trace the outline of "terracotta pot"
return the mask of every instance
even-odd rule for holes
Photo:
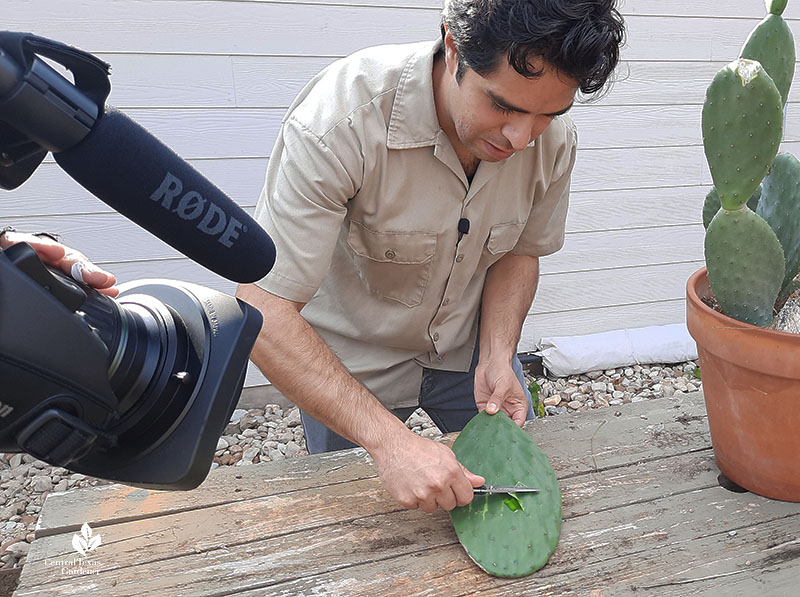
[[[697,344],[709,424],[716,461],[721,471],[734,482],[755,493],[780,500],[800,501],[800,335],[769,330],[737,321],[708,307],[700,299],[711,295],[706,269],[703,268],[691,276],[687,284],[687,327]]]

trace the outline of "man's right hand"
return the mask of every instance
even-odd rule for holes
[[[473,488],[484,484],[486,479],[472,473],[459,463],[451,449],[446,446],[408,431],[394,436],[378,448],[370,452],[377,466],[381,482],[389,493],[403,506],[410,509],[419,508],[428,513],[434,512],[438,508],[448,511],[456,507],[469,504],[474,497]]]

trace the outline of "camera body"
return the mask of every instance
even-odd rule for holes
[[[121,285],[118,299],[111,299],[43,265],[32,248],[22,242],[0,253],[0,379],[5,380],[0,393],[0,452],[25,451],[45,461],[85,474],[149,488],[192,489],[207,476],[217,441],[239,399],[249,354],[261,328],[261,315],[254,308],[233,297],[194,284],[162,280],[142,280]]]

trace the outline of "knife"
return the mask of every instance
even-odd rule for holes
[[[521,493],[535,493],[540,491],[539,489],[535,488],[515,486],[483,485],[472,489],[475,494]]]

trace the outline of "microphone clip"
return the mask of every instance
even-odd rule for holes
[[[464,235],[469,233],[470,225],[470,221],[466,218],[461,218],[458,223],[458,236],[457,245],[461,241]]]
[[[91,54],[62,43],[26,33],[0,31],[0,187],[8,190],[16,188],[29,178],[50,150],[55,153],[74,147],[88,134],[101,114],[110,90],[109,65]],[[38,56],[49,58],[73,72],[75,81],[74,85]]]

